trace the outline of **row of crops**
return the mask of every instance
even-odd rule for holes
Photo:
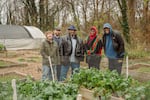
[[[102,71],[94,69],[82,69],[79,71],[80,72],[75,74],[69,79],[64,82],[40,81],[34,81],[28,77],[25,81],[20,81],[19,79],[16,83],[17,85],[16,90],[17,88],[17,99],[20,100],[76,100],[80,88],[85,88],[94,91],[94,96],[100,96],[101,100],[109,100],[109,99],[112,95],[116,97],[120,97],[125,99],[126,100],[148,100],[149,97],[150,99],[150,82],[145,83],[141,83],[136,80],[135,80],[130,77],[127,78],[123,76],[118,75],[117,72],[113,71],[112,72],[108,71]],[[12,100],[13,94],[13,90],[11,86],[11,82],[9,81],[7,82],[1,82],[0,85],[0,100]]]

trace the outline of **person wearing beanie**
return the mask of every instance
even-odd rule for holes
[[[62,63],[61,70],[60,80],[63,81],[67,78],[67,74],[70,67],[71,67],[71,71],[73,75],[74,72],[78,72],[78,71],[80,67],[80,62],[84,60],[84,53],[83,42],[80,37],[76,34],[76,30],[75,26],[72,25],[68,27],[68,31],[67,35],[63,36],[62,39],[61,50],[61,54],[63,58],[63,62],[61,59],[62,62],[60,63]]]
[[[94,26],[93,25],[90,29],[90,33],[84,45],[85,45],[85,48],[86,52],[85,50],[86,54],[86,63],[88,63],[88,67],[91,68],[101,69],[100,68],[101,55],[102,51],[102,43],[101,38],[102,37],[98,36],[98,31],[96,27]]]
[[[119,32],[113,30],[111,25],[109,23],[105,23],[103,26],[104,33],[103,38],[103,43],[105,55],[107,56],[109,64],[109,68],[112,72],[112,70],[116,70],[120,75],[121,73],[122,67],[124,55],[125,54],[124,43],[123,39],[120,34]]]

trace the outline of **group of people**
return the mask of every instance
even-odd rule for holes
[[[103,48],[105,54],[108,59],[109,65],[109,70],[116,70],[120,75],[121,73],[123,59],[125,51],[124,48],[124,42],[119,32],[113,30],[110,24],[109,23],[105,23],[103,27],[104,32],[103,36],[100,36],[96,27],[95,26],[91,26],[89,34],[87,39],[83,41],[76,33],[77,29],[72,25],[68,27],[67,35],[61,36],[61,29],[56,27],[54,31],[48,31],[45,33],[46,37],[46,40],[42,43],[41,52],[40,50],[43,59],[42,62],[42,80],[46,80],[47,79],[52,80],[52,74],[55,74],[55,78],[59,81],[63,81],[67,78],[67,74],[70,67],[71,67],[71,74],[75,74],[74,73],[79,71],[81,61],[84,61],[84,57],[86,57],[86,64],[87,62],[89,68],[93,68],[100,69],[100,64],[101,60],[102,50]]]

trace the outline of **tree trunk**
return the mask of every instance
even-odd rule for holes
[[[72,10],[73,14],[74,21],[76,22],[77,28],[80,32],[79,20],[77,17],[76,13],[75,12],[75,7],[73,3],[70,3],[71,5]]]
[[[127,15],[127,9],[126,0],[120,0],[122,1],[118,0],[117,0],[120,8],[121,9],[122,17],[121,25],[123,29],[123,34],[127,43],[130,43],[129,28]]]
[[[128,19],[129,17],[129,26],[132,28],[134,28],[135,24],[135,4],[136,0],[128,0],[128,6],[129,10],[128,11],[129,15]]]
[[[36,5],[34,1],[35,0],[30,0],[30,4],[29,11],[31,11],[30,14],[31,17],[32,15],[31,19],[32,25],[37,26],[37,19],[38,15]]]
[[[150,31],[149,26],[150,28],[150,12],[148,7],[149,1],[150,0],[146,0],[145,2],[144,0],[144,4],[143,15],[143,24],[142,22],[143,30],[146,42],[149,43]]]
[[[83,1],[82,3],[81,1],[83,14],[84,22],[84,24],[85,28],[84,26],[85,30],[86,31],[88,27],[87,20],[87,5],[88,7],[87,3],[89,3],[87,1]]]
[[[44,26],[43,28],[44,22],[44,18],[43,18],[45,14],[44,11],[45,13],[44,8],[44,0],[40,0],[39,3],[39,9],[40,7],[39,11],[40,21],[40,25],[39,25],[41,30],[44,30]]]

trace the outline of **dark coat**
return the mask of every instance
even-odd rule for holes
[[[103,40],[99,39],[95,49],[93,52],[90,53],[94,54],[101,55],[102,45],[103,47],[102,42],[102,41]],[[87,42],[84,46],[86,51],[85,52],[88,50],[90,50],[92,48],[93,44],[96,40],[98,37],[97,36],[88,44]],[[86,40],[89,41],[89,38]]]
[[[98,38],[98,36],[96,36],[89,44],[88,41],[85,45],[85,52],[87,53],[86,58],[86,63],[90,64],[89,65],[89,67],[95,67],[99,69],[100,62],[101,58],[101,55],[102,51],[101,53],[102,49],[102,45],[103,47],[101,39]],[[97,44],[94,50],[93,51],[91,50],[94,43],[95,42],[97,41]],[[87,52],[88,50],[91,51],[89,55]],[[89,38],[86,40],[89,41]],[[98,39],[98,41],[96,40]]]
[[[61,52],[60,56],[61,54],[61,63],[65,65],[65,64],[69,64],[70,63],[69,58],[71,56],[72,52],[72,44],[70,35],[66,35],[62,37],[61,50],[60,54]],[[76,36],[75,38],[77,41],[76,47],[75,50],[75,56],[78,60],[79,62],[84,60],[84,51],[83,42],[80,38]]]
[[[123,38],[121,37],[120,33],[116,31],[112,31],[111,37],[112,39],[114,49],[117,53],[117,57],[119,58],[123,58],[124,57],[124,53],[125,51]],[[104,51],[105,53],[106,39],[106,34],[103,35],[103,41]]]

